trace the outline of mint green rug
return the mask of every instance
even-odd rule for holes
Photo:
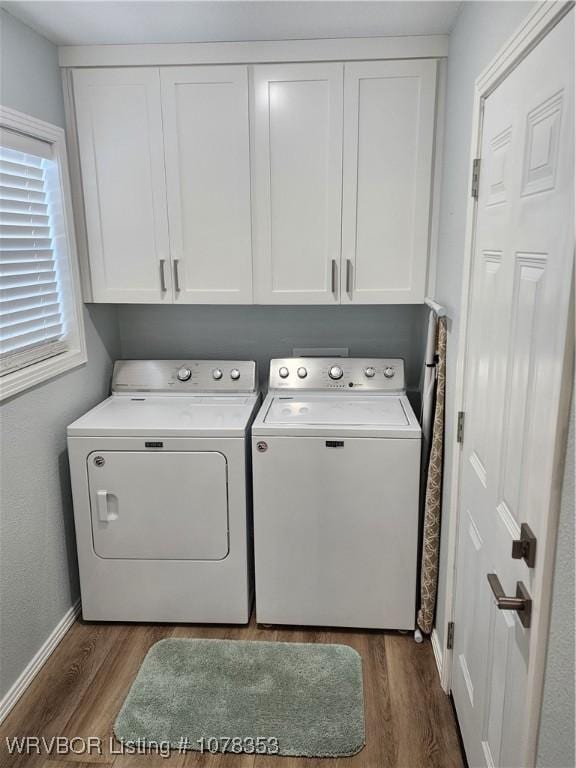
[[[124,741],[157,742],[169,743],[176,750],[273,754],[312,757],[333,757],[354,755],[364,746],[364,712],[361,656],[353,649],[345,645],[194,639],[164,639],[155,644],[148,653],[122,707],[114,727],[116,737]]]

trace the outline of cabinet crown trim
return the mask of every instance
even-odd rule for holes
[[[448,35],[320,39],[277,41],[181,43],[161,44],[60,46],[59,51],[59,63],[61,67],[153,66],[167,66],[209,64],[234,64],[369,60],[433,58],[448,57]]]

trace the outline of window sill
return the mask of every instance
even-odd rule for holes
[[[73,349],[0,377],[0,401],[10,398],[48,380],[86,363],[87,357],[85,349]]]

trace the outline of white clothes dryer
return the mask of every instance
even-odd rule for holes
[[[259,402],[254,361],[171,361],[117,361],[114,367],[111,396],[68,427],[68,443],[72,483],[83,617],[88,620],[155,622],[194,622],[247,623],[250,615],[252,595],[249,492],[250,454],[249,429]]]

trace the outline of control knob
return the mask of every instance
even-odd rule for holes
[[[368,378],[372,378],[375,376],[376,372],[375,368],[371,366],[368,366],[364,371],[366,377]]]
[[[189,368],[183,367],[177,371],[177,376],[178,380],[183,382],[189,380],[191,377],[191,371]]]
[[[389,379],[395,376],[395,372],[394,368],[390,367],[387,367],[384,371],[384,376]]]
[[[223,374],[221,369],[217,368],[216,368],[212,371],[212,375],[213,379],[218,380],[222,379]]]
[[[239,379],[240,377],[240,371],[236,368],[235,368],[230,371],[230,375],[231,379],[235,381]]]
[[[288,377],[289,375],[289,371],[287,367],[281,367],[279,370],[279,376],[284,379]]]
[[[329,370],[329,374],[330,378],[334,380],[338,380],[342,378],[343,374],[343,371],[341,367],[337,365],[333,365]]]
[[[303,379],[307,377],[307,369],[304,367],[299,367],[297,371],[297,374],[299,378]]]

